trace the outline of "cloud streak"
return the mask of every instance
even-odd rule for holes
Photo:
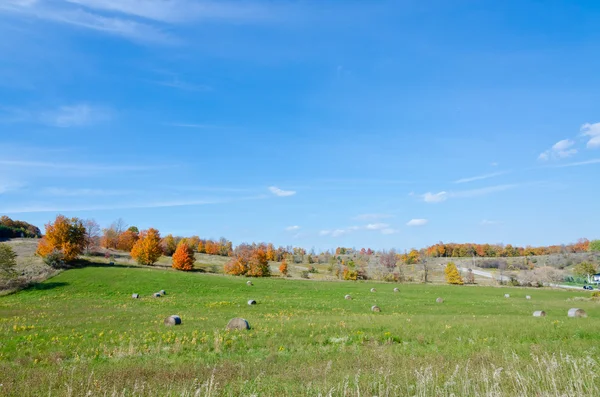
[[[268,188],[271,193],[279,197],[285,197],[292,196],[296,194],[296,191],[288,190],[283,190],[277,187],[273,186],[272,186]]]
[[[477,176],[464,178],[454,181],[455,184],[459,184],[472,182],[474,181],[483,180],[503,175],[504,175],[510,172],[508,171],[504,171],[502,172],[498,172],[481,175]]]
[[[492,193],[510,190],[519,187],[519,184],[503,184],[505,185],[500,185],[485,187],[483,188],[449,192],[443,191],[436,193],[429,192],[421,195],[422,201],[429,203],[439,203],[452,198],[469,198],[487,195]]]
[[[587,143],[587,148],[593,149],[594,148],[600,148],[600,122],[592,124],[588,123],[584,124],[581,128],[581,134],[589,139]]]
[[[50,169],[56,170],[79,171],[95,172],[144,171],[164,169],[173,168],[173,166],[165,166],[127,165],[85,164],[87,163],[58,163],[37,161],[5,160],[0,160],[0,166],[5,166],[17,168],[27,168]]]
[[[412,227],[419,226],[423,226],[427,224],[429,220],[425,219],[412,219],[406,223],[406,225]]]

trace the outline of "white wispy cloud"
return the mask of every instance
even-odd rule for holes
[[[18,182],[11,180],[0,178],[0,194],[3,194],[19,190],[20,189],[26,184],[19,182]]]
[[[94,172],[143,171],[163,169],[173,168],[175,166],[155,165],[150,166],[144,165],[108,164],[75,163],[64,163],[39,161],[17,160],[0,160],[0,166],[5,166],[10,167],[48,169],[61,170]]]
[[[129,209],[142,209],[175,207],[188,206],[197,206],[217,204],[223,204],[240,201],[257,200],[267,198],[263,195],[258,196],[231,198],[205,199],[191,199],[139,202],[134,202],[107,204],[54,204],[38,203],[22,204],[16,207],[0,207],[0,213],[10,214],[21,213],[56,212],[76,212]]]
[[[491,178],[498,176],[504,175],[510,172],[511,171],[504,171],[500,172],[496,172],[482,175],[464,178],[459,179],[453,182],[456,184],[466,183],[475,181],[488,179]]]
[[[78,6],[68,6],[68,2],[17,1],[5,0],[0,6],[0,12],[8,13],[33,20],[43,20],[70,25],[112,35],[119,36],[138,42],[172,43],[176,40],[168,34],[163,32],[162,28],[128,18],[108,16],[85,10]]]
[[[393,218],[394,216],[390,214],[380,213],[369,213],[367,214],[362,214],[358,215],[353,218],[355,220],[367,221],[384,219]]]
[[[283,190],[274,186],[272,186],[268,188],[270,192],[277,196],[282,197],[292,196],[296,194],[296,191],[288,190]]]
[[[51,1],[19,0],[3,0],[0,4],[0,12],[14,14],[34,20],[43,20],[70,25],[126,38],[134,41],[169,44],[179,41],[168,32],[171,26],[205,20],[231,21],[235,23],[244,22],[255,22],[269,20],[276,9],[256,2],[171,0],[59,0]]]
[[[429,220],[425,219],[412,219],[405,224],[408,226],[423,226],[427,224]]]
[[[581,128],[581,134],[584,136],[589,137],[587,144],[587,148],[600,148],[600,122],[591,124],[589,123],[584,124]]]
[[[374,224],[369,224],[364,227],[368,230],[381,230],[389,228],[389,225],[385,223],[372,223]]]
[[[501,185],[492,186],[476,189],[465,190],[459,191],[452,191],[448,192],[444,191],[438,193],[434,193],[428,192],[420,196],[425,202],[430,203],[437,203],[445,201],[451,198],[468,198],[486,195],[492,193],[504,191],[516,188],[521,185],[517,184],[507,184]]]
[[[296,231],[300,229],[300,226],[296,225],[292,225],[294,226],[289,226],[284,229],[287,231]]]
[[[139,191],[131,190],[119,190],[103,189],[81,188],[69,188],[50,187],[42,189],[42,194],[51,196],[68,197],[81,197],[116,196],[129,195],[139,193]]]
[[[571,147],[576,143],[569,139],[563,139],[563,140],[556,142],[550,149],[545,151],[538,156],[538,159],[544,161],[566,158],[570,157],[578,153],[577,149]]]
[[[425,202],[430,203],[436,203],[444,201],[448,198],[448,193],[444,191],[440,191],[442,192],[434,193],[428,192],[423,195],[422,197]]]
[[[561,164],[557,164],[550,167],[554,168],[558,168],[569,167],[580,166],[596,164],[600,163],[600,158],[596,158],[598,159],[593,159],[584,161],[568,163]]]

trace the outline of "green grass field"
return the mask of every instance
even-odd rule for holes
[[[539,289],[312,281],[277,279],[255,279],[253,287],[246,286],[246,279],[198,273],[185,273],[153,269],[99,266],[65,271],[37,286],[0,299],[0,395],[17,396],[123,396],[318,395],[327,396],[564,395],[600,395],[600,304],[589,300],[570,300],[590,293]],[[224,331],[228,320],[237,316],[249,320],[251,331]],[[164,327],[164,317],[178,313],[184,322],[181,326]],[[567,309],[577,307],[587,310],[589,318],[567,318]],[[546,310],[546,318],[532,318],[533,310]],[[165,289],[168,296],[152,299],[151,293]],[[381,314],[369,311],[373,304],[381,306]],[[247,306],[247,299],[256,299],[259,305]],[[139,293],[142,299],[132,300],[131,293]],[[437,296],[445,299],[443,305],[435,302]],[[354,300],[344,300],[344,294],[351,294]]]

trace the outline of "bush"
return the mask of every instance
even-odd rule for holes
[[[596,291],[592,292],[591,296],[594,298],[600,298],[600,291]]]
[[[288,266],[286,260],[284,259],[279,267],[279,270],[282,275],[287,276],[288,274]]]
[[[54,250],[47,254],[43,258],[44,263],[53,268],[56,269],[64,268],[65,266],[64,256],[62,252],[59,250],[54,249],[56,250]]]
[[[305,270],[300,273],[301,278],[309,279],[309,272]]]
[[[594,241],[590,241],[588,249],[591,252],[600,252],[600,240],[592,240]]]

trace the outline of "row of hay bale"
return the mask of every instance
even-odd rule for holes
[[[237,317],[232,319],[228,322],[226,326],[226,330],[249,330],[250,326],[247,320]],[[167,326],[172,326],[181,325],[182,323],[181,317],[178,315],[171,315],[164,320],[164,324]]]
[[[524,297],[528,300],[532,299],[531,298],[531,296],[527,295]],[[506,298],[510,298],[510,294],[505,294],[504,297]]]
[[[582,309],[576,308],[571,308],[570,310],[569,308],[567,315],[572,318],[585,318],[587,317],[587,313]],[[544,317],[546,316],[546,312],[544,311],[534,311],[533,314],[534,317]]]
[[[164,290],[162,290],[158,292],[152,294],[153,297],[158,298],[159,298],[166,295],[166,291]],[[141,296],[137,293],[133,293],[135,294],[132,294],[132,299],[139,299],[140,297]]]

